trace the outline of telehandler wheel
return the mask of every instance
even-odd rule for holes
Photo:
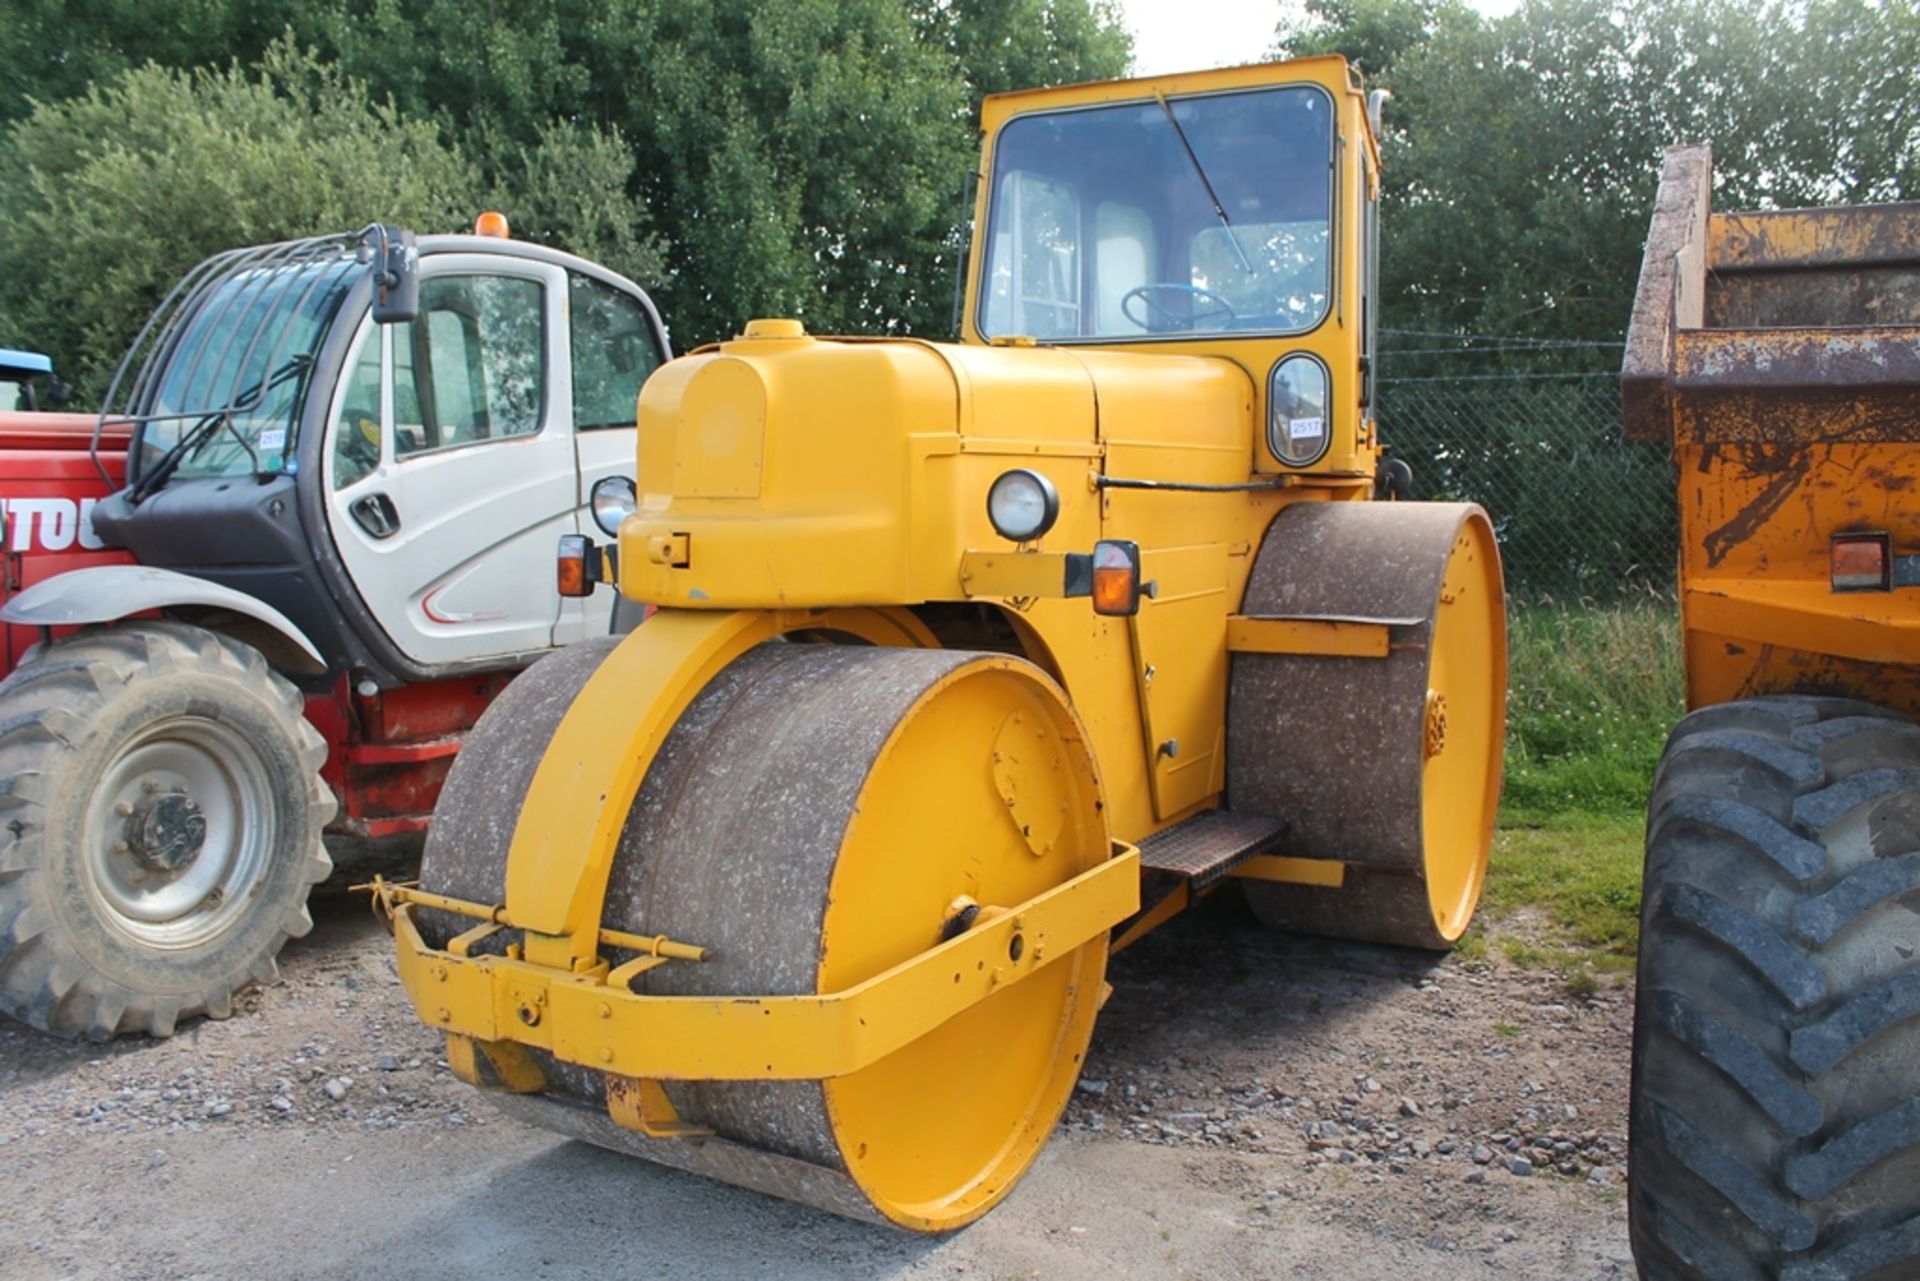
[[[236,988],[276,978],[275,957],[285,941],[312,928],[305,899],[331,868],[320,834],[336,803],[318,775],[326,746],[303,716],[300,694],[248,646],[199,628],[164,622],[142,622],[84,632],[36,649],[0,686],[0,1010],[47,1032],[102,1041],[122,1032],[169,1036],[181,1018],[228,1016]]]
[[[1386,658],[1250,653],[1233,655],[1228,708],[1228,803],[1231,808],[1289,820],[1279,853],[1346,862],[1345,883],[1336,889],[1243,879],[1248,904],[1266,924],[1306,933],[1439,950],[1450,949],[1470,923],[1484,884],[1501,779],[1506,689],[1505,603],[1497,543],[1485,511],[1470,503],[1295,503],[1276,516],[1260,548],[1242,603],[1243,615],[1385,621],[1391,646]]]
[[[1655,780],[1650,810],[1638,980],[1630,1132],[1630,1228],[1642,1277],[1723,1280],[1920,1277],[1920,933],[1920,726],[1875,705],[1832,698],[1776,697],[1719,705],[1689,715],[1672,732]]]
[[[672,995],[806,994],[842,990],[936,945],[960,907],[1015,904],[1086,871],[1111,855],[1097,778],[1082,731],[1059,689],[1033,665],[999,654],[768,642],[735,661],[698,694],[669,735],[633,802],[609,884],[604,925],[669,935],[714,949],[707,963],[670,965],[642,977],[643,991]],[[508,1111],[578,1137],[844,1214],[935,1232],[964,1225],[997,1203],[1039,1152],[1071,1092],[1089,1041],[1105,967],[1104,937],[1060,957],[865,1070],[827,1081],[666,1083],[681,1119],[716,1131],[715,1139],[646,1139],[609,1121],[601,1073],[547,1062],[548,1096],[499,1098]],[[507,848],[536,763],[556,725],[611,643],[576,646],[531,668],[488,710],[451,771],[421,871],[426,888],[494,903],[502,895]],[[434,942],[461,925],[422,918]]]

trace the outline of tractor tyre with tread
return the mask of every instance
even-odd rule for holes
[[[1650,803],[1635,1032],[1630,1143],[1630,1229],[1641,1275],[1656,1281],[1907,1278],[1920,1275],[1920,936],[1920,727],[1877,705],[1836,698],[1771,697],[1709,707],[1682,720],[1669,737]]]
[[[286,940],[308,932],[307,894],[332,868],[320,838],[336,802],[319,776],[326,744],[304,717],[301,694],[246,644],[195,626],[147,621],[85,631],[36,648],[0,686],[0,1011],[53,1034],[102,1041],[123,1033],[171,1034],[180,1019],[228,1016],[236,989],[277,978],[275,957]]]

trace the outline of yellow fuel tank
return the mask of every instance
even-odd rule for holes
[[[1000,541],[988,521],[985,496],[992,479],[1014,464],[1043,472],[1060,494],[1060,519],[1034,546],[1088,549],[1100,536],[1102,455],[1159,479],[1222,483],[1246,479],[1253,450],[1253,387],[1241,367],[1219,358],[812,338],[795,321],[753,321],[740,338],[671,363],[647,381],[639,407],[639,509],[620,537],[620,586],[626,596],[661,606],[766,608],[915,603],[961,597],[961,554]]]

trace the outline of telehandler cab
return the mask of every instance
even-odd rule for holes
[[[516,672],[553,647],[609,631],[610,603],[561,599],[550,580],[553,543],[630,507],[636,391],[666,356],[666,335],[650,300],[632,281],[569,254],[500,235],[412,235],[375,229],[222,252],[184,276],[126,355],[100,414],[0,413],[0,528],[4,528],[0,686],[0,1011],[62,1036],[168,1035],[182,1019],[227,1013],[237,988],[272,978],[280,945],[308,929],[307,895],[332,864],[423,830],[463,734]]]
[[[449,775],[417,887],[376,886],[395,923],[401,979],[422,1018],[447,1033],[449,1063],[514,1114],[589,1140],[843,1214],[937,1232],[974,1220],[1005,1196],[1051,1132],[1085,1058],[1109,956],[1206,894],[1238,885],[1263,919],[1283,927],[1444,950],[1465,930],[1482,888],[1499,786],[1505,689],[1503,588],[1492,526],[1474,505],[1373,502],[1381,452],[1372,407],[1377,290],[1377,121],[1343,58],[1322,59],[995,96],[984,104],[985,157],[960,343],[815,338],[795,320],[764,320],[660,369],[640,396],[637,511],[620,528],[616,558],[587,548],[586,566],[659,612],[626,638],[584,642],[531,668],[485,715]]]

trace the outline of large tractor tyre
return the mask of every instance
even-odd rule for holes
[[[1891,1280],[1920,1276],[1920,929],[1920,725],[1871,704],[1830,698],[1776,697],[1716,706],[1685,717],[1669,738],[1650,804],[1635,1030],[1630,1145],[1630,1226],[1641,1275],[1656,1281]]]
[[[840,991],[934,946],[960,897],[984,906],[1018,904],[1111,856],[1093,761],[1064,695],[1033,665],[998,654],[769,642],[740,657],[699,693],[671,731],[633,801],[609,883],[604,925],[668,935],[714,949],[705,964],[674,963],[641,977],[639,990],[666,995],[777,995]],[[648,1140],[609,1121],[602,1073],[545,1059],[546,1095],[494,1095],[513,1116],[658,1162],[854,1217],[935,1231],[963,1226],[998,1202],[1037,1155],[1069,1097],[1090,1040],[1106,959],[1104,937],[1063,955],[867,1069],[834,1080],[666,1083],[682,1120],[714,1130],[714,1138]],[[485,902],[500,902],[508,846],[535,767],[557,724],[614,641],[588,641],[542,661],[519,678],[481,719],[450,774],[422,867],[425,888]],[[436,943],[466,923],[423,915],[422,928]]]
[[[1450,949],[1469,925],[1483,888],[1501,780],[1506,694],[1505,604],[1500,560],[1491,524],[1478,505],[1450,503],[1297,503],[1283,510],[1268,527],[1240,607],[1243,615],[1386,623],[1389,643],[1386,657],[1237,653],[1231,659],[1228,711],[1228,803],[1231,808],[1287,820],[1278,853],[1346,863],[1339,889],[1243,879],[1249,906],[1268,925],[1304,933],[1436,950]]]
[[[47,1032],[102,1041],[124,1032],[168,1036],[182,1018],[229,1015],[235,989],[276,978],[275,957],[286,940],[308,932],[307,892],[331,870],[320,835],[336,804],[319,777],[325,743],[302,716],[302,698],[253,648],[202,629],[165,622],[143,622],[85,632],[35,649],[0,686],[0,1010]]]

